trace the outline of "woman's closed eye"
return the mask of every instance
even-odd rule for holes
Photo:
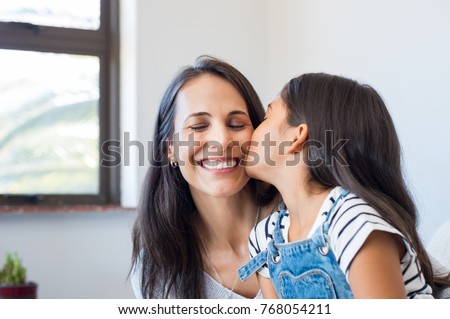
[[[207,124],[194,124],[196,125],[192,125],[188,127],[190,129],[195,132],[200,132],[205,130],[210,126]]]
[[[235,130],[239,130],[244,129],[246,125],[244,124],[230,124],[229,127]]]
[[[234,130],[241,130],[245,128],[249,125],[251,125],[251,123],[248,123],[239,119],[233,119],[229,121],[228,124],[229,127]]]

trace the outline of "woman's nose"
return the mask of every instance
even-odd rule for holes
[[[229,130],[225,127],[219,126],[221,127],[216,127],[213,129],[211,131],[207,141],[207,146],[209,150],[217,152],[217,156],[220,156],[225,154],[227,150],[227,149],[231,147],[232,137]]]

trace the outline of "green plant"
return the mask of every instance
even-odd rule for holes
[[[26,283],[26,270],[23,265],[17,254],[6,253],[6,260],[2,270],[0,270],[0,285],[21,285]]]

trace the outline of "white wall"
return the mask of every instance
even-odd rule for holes
[[[27,279],[38,283],[38,298],[133,298],[132,290],[127,278],[130,265],[131,253],[131,242],[130,235],[134,214],[127,212],[106,212],[56,213],[0,214],[0,260],[3,264],[6,251],[16,251],[28,270]]]
[[[420,233],[427,243],[432,234],[445,220],[450,219],[450,210],[447,204],[448,192],[450,149],[450,126],[448,122],[450,115],[450,21],[448,17],[450,10],[450,2],[439,0],[387,0],[371,1],[349,0],[269,0],[269,35],[270,87],[276,92],[291,78],[302,73],[322,71],[347,76],[370,84],[376,88],[384,98],[396,125],[403,148],[405,168],[409,182],[421,215]]]

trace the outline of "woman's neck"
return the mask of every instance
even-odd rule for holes
[[[247,246],[248,235],[255,222],[256,216],[258,209],[247,187],[238,193],[228,197],[214,197],[203,194],[192,192],[193,199],[197,209],[198,214],[196,224],[203,239],[212,245],[220,247],[230,246],[234,249],[241,249],[243,243]]]
[[[222,285],[239,294],[246,297],[253,298],[259,290],[258,282],[255,275],[244,283],[238,280],[237,273],[237,269],[249,260],[248,243],[248,236],[255,222],[258,210],[248,189],[244,190],[235,195],[225,198],[220,198],[200,195],[193,192],[192,194],[198,213],[195,223],[198,230],[199,240],[199,246],[202,254],[204,270],[213,278]]]

